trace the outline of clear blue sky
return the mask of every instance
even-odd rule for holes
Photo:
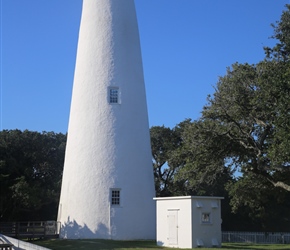
[[[162,125],[173,127],[188,117],[194,120],[199,118],[208,94],[212,94],[218,77],[224,75],[228,66],[235,62],[241,62],[256,63],[264,58],[263,46],[272,45],[274,41],[268,38],[274,33],[270,25],[280,19],[283,8],[290,0],[135,0],[140,33],[150,126]],[[1,129],[27,129],[35,131],[44,131],[67,132],[73,78],[82,0],[1,0],[1,69],[0,73],[1,89],[1,115],[0,120]]]

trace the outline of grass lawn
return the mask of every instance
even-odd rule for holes
[[[100,240],[61,240],[58,239],[54,240],[45,240],[35,241],[31,243],[39,245],[49,248],[53,250],[78,250],[76,249],[95,250],[100,249],[107,250],[111,249],[124,250],[128,250],[133,249],[137,250],[160,249],[175,249],[171,248],[159,247],[157,246],[155,241],[122,241]],[[287,249],[290,250],[290,245],[281,245],[283,244],[270,245],[260,244],[254,245],[239,243],[224,243],[222,248],[213,248],[216,249],[220,249],[245,250],[249,249],[256,250],[256,249],[271,250],[275,249],[279,250],[283,250]],[[204,249],[214,249],[212,248],[201,248]]]
[[[270,250],[290,250],[290,245],[288,244],[255,244],[237,243],[226,243],[222,244],[223,248],[222,249],[237,249],[241,250],[244,249],[259,250],[257,249]]]

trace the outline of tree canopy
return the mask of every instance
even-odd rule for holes
[[[226,76],[220,77],[214,96],[209,98],[209,103],[203,110],[203,120],[212,122],[216,125],[212,129],[212,139],[220,141],[218,148],[224,152],[225,156],[231,159],[232,166],[245,174],[249,172],[264,178],[270,182],[275,186],[290,191],[289,181],[290,173],[290,156],[289,152],[290,144],[290,136],[289,132],[290,128],[290,95],[290,85],[288,72],[290,68],[288,64],[283,61],[272,61],[262,61],[256,65],[240,64],[236,63],[232,67],[228,69]]]
[[[45,132],[41,133],[37,132],[14,130],[4,130],[0,132],[0,183],[1,187],[0,206],[0,220],[10,221],[13,220],[51,220],[56,219],[56,215],[60,190],[61,179],[63,167],[65,147],[66,143],[66,135],[61,134],[57,134],[53,132]]]

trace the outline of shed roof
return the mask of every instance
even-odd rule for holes
[[[188,199],[203,200],[208,199],[206,200],[220,199],[220,200],[225,198],[223,197],[207,196],[175,196],[171,197],[156,197],[152,199],[155,200],[181,200]]]

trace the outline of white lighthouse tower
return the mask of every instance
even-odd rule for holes
[[[155,239],[155,205],[153,199],[155,195],[147,109],[139,36],[135,9],[134,0],[83,0],[83,8],[80,29],[69,123],[67,144],[58,216],[61,226],[60,237],[73,239],[77,238],[128,239]]]

